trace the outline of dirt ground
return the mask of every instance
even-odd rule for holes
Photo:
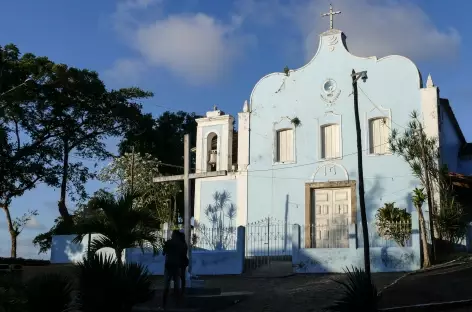
[[[221,288],[222,292],[248,291],[254,293],[251,297],[226,309],[227,312],[278,311],[316,312],[331,304],[340,294],[341,286],[333,280],[342,280],[343,274],[307,274],[282,277],[234,276],[209,276],[201,277],[205,282],[205,288]],[[381,302],[381,308],[436,302],[472,299],[472,293],[470,287],[472,280],[472,263],[462,264],[462,265],[438,269],[426,272],[421,272],[406,276],[383,292]],[[27,279],[39,274],[47,272],[62,272],[70,275],[73,271],[73,266],[64,265],[64,266],[30,267],[24,267],[23,279]],[[379,290],[392,283],[405,273],[373,273],[373,280]],[[162,282],[162,277],[155,277],[156,286],[161,288]],[[472,306],[455,310],[456,312],[467,311],[472,311]]]
[[[205,282],[205,288],[219,287],[224,292],[243,291],[254,292],[252,296],[235,305],[224,310],[226,312],[237,312],[242,311],[247,312],[276,311],[295,311],[299,312],[310,311],[323,311],[323,308],[332,303],[339,295],[340,285],[333,280],[341,280],[344,276],[340,274],[319,274],[315,275],[298,275],[286,277],[253,277],[237,276],[201,277]],[[379,273],[374,275],[374,280],[376,284],[380,289],[391,283],[404,273]],[[162,283],[162,277],[157,277],[156,282],[158,288]]]
[[[472,294],[470,287],[472,280],[472,263],[468,263],[460,265],[425,272],[417,273],[406,277],[402,279],[396,284],[384,292],[381,301],[381,307],[388,307],[439,302],[465,300],[472,299]],[[467,311],[472,311],[472,307],[469,307]]]

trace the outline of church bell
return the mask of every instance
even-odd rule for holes
[[[208,162],[211,166],[215,166],[216,165],[217,157],[217,152],[216,150],[212,150],[210,153],[210,157]]]

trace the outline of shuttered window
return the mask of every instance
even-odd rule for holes
[[[276,158],[277,156],[276,162],[294,162],[294,157],[293,134],[293,129],[285,129],[277,131],[277,153]]]
[[[340,133],[338,124],[333,124],[329,125],[321,127],[321,158],[326,159],[336,158],[340,157]]]
[[[389,135],[388,118],[381,118],[369,119],[369,154],[385,154],[389,152],[389,145],[388,143]]]

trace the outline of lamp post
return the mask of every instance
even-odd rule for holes
[[[354,107],[357,141],[358,170],[358,185],[362,227],[363,231],[363,235],[364,261],[365,271],[367,275],[369,280],[369,285],[371,282],[370,255],[368,232],[366,212],[364,193],[363,163],[362,156],[362,144],[360,123],[358,103],[358,92],[357,81],[361,78],[364,82],[367,78],[367,71],[356,72],[353,68],[351,75],[353,89],[354,103]]]

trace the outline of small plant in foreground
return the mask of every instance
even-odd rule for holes
[[[344,271],[347,279],[346,281],[335,281],[343,286],[343,293],[340,299],[334,302],[331,306],[327,307],[326,311],[335,312],[350,312],[354,311],[371,312],[378,311],[377,305],[378,307],[379,295],[377,289],[374,284],[369,282],[368,275],[362,269],[353,267],[351,272],[347,267]]]

